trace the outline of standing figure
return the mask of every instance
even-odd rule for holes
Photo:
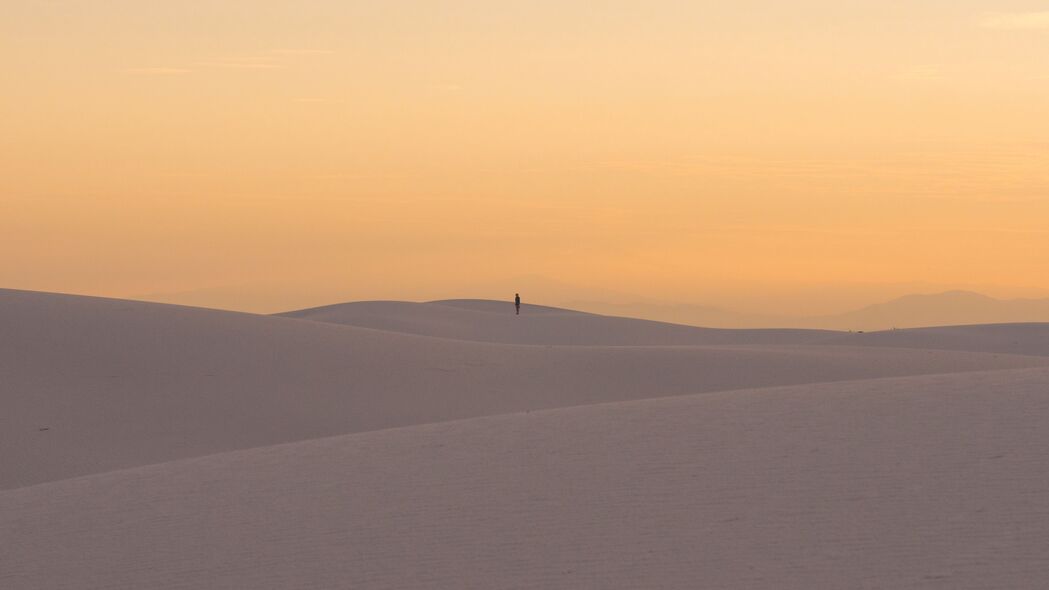
[[[519,293],[518,292],[516,295],[515,293],[515,301],[516,315],[520,314],[521,299]]]

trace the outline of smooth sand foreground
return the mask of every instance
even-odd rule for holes
[[[769,343],[767,331],[718,334],[721,343],[704,342],[702,330],[597,316],[569,326],[590,344],[511,344],[450,339],[447,317],[414,320],[415,330],[389,330],[144,303],[0,290],[0,507],[0,588],[639,588],[936,588],[1041,587],[1049,576],[1049,358],[1043,357],[1049,331],[1045,325],[962,327],[932,331],[931,349],[914,348],[930,335],[781,332]],[[559,338],[557,322],[530,328],[529,338]]]

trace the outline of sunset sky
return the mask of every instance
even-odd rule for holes
[[[0,101],[0,287],[162,299],[261,311],[356,299],[413,299],[541,293],[551,298],[631,296],[787,313],[829,311],[921,289],[972,288],[999,296],[1049,296],[1049,1],[934,0],[557,1],[280,1],[6,0],[0,20],[0,64],[5,82]]]

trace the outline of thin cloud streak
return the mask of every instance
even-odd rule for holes
[[[282,64],[262,62],[234,61],[213,61],[209,62],[201,62],[195,65],[200,67],[234,69],[280,69],[286,66]]]
[[[141,68],[127,68],[122,70],[124,73],[136,75],[178,75],[192,73],[194,70],[183,68],[161,67],[145,67]]]
[[[1049,11],[1038,11],[1040,12],[1018,13],[997,13],[986,15],[981,19],[980,24],[985,28],[1004,30],[1049,30]]]
[[[334,54],[335,50],[319,49],[276,49],[269,52],[276,55],[327,55]]]

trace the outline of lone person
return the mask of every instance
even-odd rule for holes
[[[519,293],[515,293],[515,301],[516,315],[519,315],[520,313],[521,299]]]

